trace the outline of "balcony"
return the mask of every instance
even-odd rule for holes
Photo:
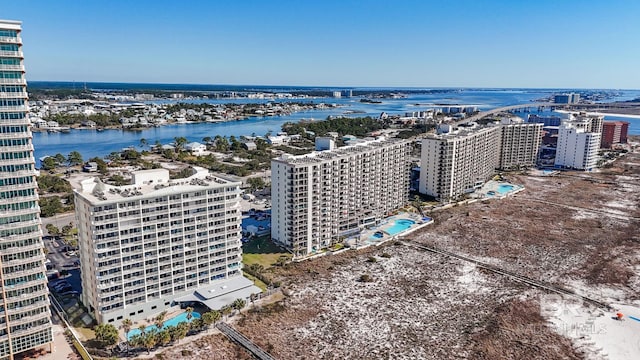
[[[18,71],[25,72],[25,70],[24,65],[14,65],[0,64],[0,70],[11,71]]]
[[[0,139],[7,139],[26,138],[32,138],[32,134],[30,132],[26,131],[24,132],[4,133],[0,133]],[[0,111],[2,111],[2,107],[0,107]],[[26,112],[26,108],[24,108],[25,110]]]
[[[22,40],[20,36],[19,35],[17,36],[0,36],[0,43],[18,44],[22,44]]]
[[[0,78],[0,84],[5,85],[26,85],[26,80],[24,79],[16,79],[4,78]]]
[[[23,53],[21,50],[16,51],[4,50],[5,51],[0,50],[0,57],[11,57],[24,58]]]
[[[0,94],[0,99],[24,99],[28,98],[28,96],[26,92],[3,92],[1,93]]]

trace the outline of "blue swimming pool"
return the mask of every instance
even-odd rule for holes
[[[189,320],[187,320],[187,312],[179,314],[175,317],[168,319],[164,322],[163,329],[164,329],[170,326],[175,326],[183,322],[187,322],[194,321],[192,320],[201,317],[200,313],[196,312],[191,312],[192,318]],[[127,336],[130,340],[134,336],[138,335],[141,333],[139,329],[135,328],[135,329],[130,330]],[[145,332],[157,330],[157,327],[154,325],[150,325],[145,328]]]
[[[388,233],[388,234],[392,236],[404,231],[408,229],[416,223],[415,221],[407,219],[398,219],[400,220],[395,220],[394,225],[384,230]]]
[[[377,240],[382,239],[384,236],[384,234],[380,232],[375,232],[374,234],[370,236],[370,239]]]
[[[514,185],[506,184],[500,184],[497,190],[497,192],[503,195],[512,191],[516,188],[515,187]]]

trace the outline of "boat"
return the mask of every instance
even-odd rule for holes
[[[58,133],[58,130],[56,129],[48,129],[48,132],[51,133]]]

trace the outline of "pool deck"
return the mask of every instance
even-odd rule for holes
[[[355,240],[354,248],[361,249],[373,245],[378,246],[390,240],[394,240],[400,237],[411,233],[432,223],[433,223],[433,219],[429,217],[422,217],[421,215],[414,213],[400,213],[400,214],[392,216],[383,220],[378,226],[368,229],[362,231],[360,235],[359,240],[355,239],[351,239],[352,243]],[[402,219],[414,221],[415,222],[412,226],[405,230],[393,235],[389,234],[385,230],[393,226],[396,220],[402,220]],[[380,232],[384,235],[381,238],[377,239],[372,238],[376,232]]]
[[[523,186],[501,181],[489,180],[491,181],[486,182],[482,187],[471,194],[471,198],[482,199],[503,199],[518,193],[525,189]],[[513,187],[513,190],[509,191],[505,193],[500,193],[499,189],[501,185],[508,185]]]

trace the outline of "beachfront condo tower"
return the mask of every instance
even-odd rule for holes
[[[247,298],[261,290],[242,275],[240,184],[209,175],[208,169],[194,167],[195,173],[187,178],[171,179],[167,169],[140,170],[131,172],[131,185],[115,186],[104,183],[97,177],[79,178],[71,182],[75,189],[75,207],[78,229],[83,292],[81,296],[82,301],[99,323],[111,323],[118,327],[126,317],[136,322],[183,303],[198,302],[216,310],[237,298]]]
[[[272,182],[271,187],[272,213],[271,232],[272,239],[293,252],[294,256],[304,256],[313,254],[327,248],[345,238],[356,235],[366,227],[377,225],[394,211],[406,205],[408,201],[410,166],[411,142],[406,140],[388,139],[380,139],[361,142],[332,150],[318,151],[309,154],[296,156],[285,155],[272,160],[271,167]]]
[[[0,279],[1,283],[0,320],[0,359],[12,359],[16,354],[52,343],[51,321],[42,237],[32,139],[27,112],[27,96],[21,37],[21,22],[0,20]]]

